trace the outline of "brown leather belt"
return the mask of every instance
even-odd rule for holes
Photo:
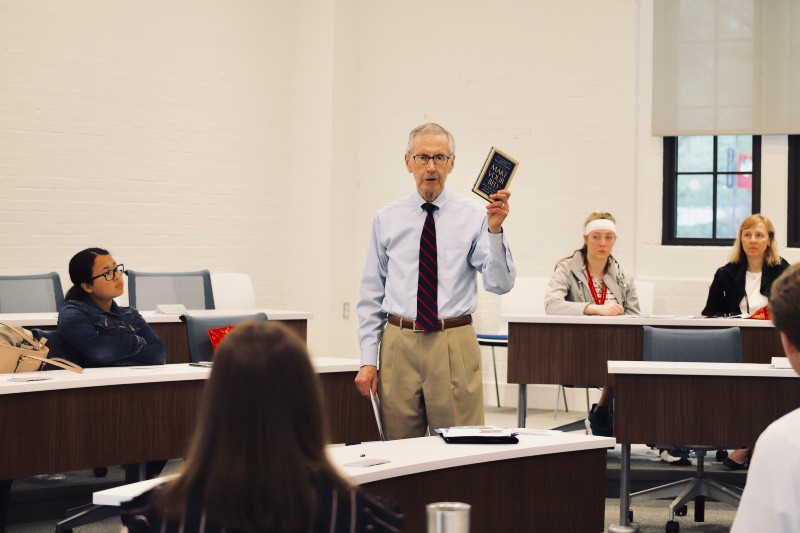
[[[468,325],[472,323],[472,315],[464,315],[462,316],[439,320],[433,331],[441,331],[452,328],[464,326]],[[417,322],[413,320],[399,317],[391,314],[388,314],[387,319],[389,324],[399,327],[402,329],[411,329],[418,332],[425,332],[422,328],[418,326]]]

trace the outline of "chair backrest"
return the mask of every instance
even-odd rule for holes
[[[643,326],[643,360],[648,361],[700,362],[715,362],[738,363],[743,362],[742,348],[740,331],[737,327],[713,329],[678,329],[656,328],[649,326]]]
[[[214,309],[215,305],[209,270],[204,270],[193,272],[145,272],[130,270],[127,272],[129,279],[128,287],[129,305],[139,310],[155,310],[158,304],[182,304],[188,309]]]
[[[261,312],[249,315],[205,316],[193,316],[189,314],[182,315],[181,319],[186,325],[187,336],[190,358],[191,362],[208,361],[212,359],[214,350],[208,332],[211,329],[215,329],[227,326],[232,326],[248,320],[266,321],[268,317],[265,313]]]
[[[255,308],[255,295],[251,279],[249,275],[244,273],[211,273],[211,281],[213,290],[215,309],[220,310],[231,309],[242,310]]]
[[[507,293],[501,296],[501,315],[508,315],[519,314],[523,315],[538,314],[545,314],[544,301],[544,295],[546,287],[549,282],[549,278],[534,277],[518,277],[515,281],[513,289]],[[507,333],[508,323],[503,320],[501,324],[501,328],[500,333]]]
[[[59,274],[54,271],[46,274],[30,275],[20,275],[0,276],[0,313],[56,312],[60,310],[64,300],[63,290]]]
[[[655,283],[651,281],[645,281],[636,279],[635,282],[635,286],[638,297],[640,308],[640,314],[644,317],[652,316],[654,313],[654,299]]]

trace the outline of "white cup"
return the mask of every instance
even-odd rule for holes
[[[470,517],[470,511],[471,507],[469,504],[457,502],[439,502],[426,505],[427,515],[427,533],[469,533]]]

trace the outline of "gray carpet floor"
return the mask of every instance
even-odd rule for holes
[[[690,504],[688,516],[676,518],[682,533],[695,532],[722,533],[730,530],[736,512],[732,507],[709,500],[706,504],[706,515],[704,523],[695,523],[692,518],[693,508]],[[632,506],[635,521],[638,525],[641,533],[660,533],[665,531],[665,524],[668,518],[668,502],[664,500],[637,502]],[[586,412],[559,413],[558,419],[554,420],[552,411],[529,410],[525,426],[533,428],[551,428],[586,417]],[[499,408],[487,407],[487,423],[505,427],[517,427],[516,409],[510,408]],[[119,531],[121,527],[120,520],[116,517],[73,529],[77,533],[106,533]],[[21,532],[36,533],[53,533],[56,521],[39,522],[9,525],[7,529],[9,533]],[[659,465],[659,460],[656,452],[643,446],[635,446],[632,452],[634,467],[638,464]],[[605,524],[607,529],[609,525],[618,523],[619,515],[619,499],[607,498],[606,503]],[[619,447],[609,451],[609,469],[615,461],[619,462]],[[165,474],[175,473],[180,467],[180,461],[172,461],[165,470]],[[537,531],[534,523],[527,527],[521,524],[520,531]],[[685,468],[687,477],[692,474],[692,467],[675,467],[663,465],[667,468]],[[714,463],[709,463],[709,468],[718,468]]]

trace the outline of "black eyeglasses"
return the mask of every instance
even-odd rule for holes
[[[431,158],[436,166],[445,166],[451,157],[443,154],[439,154],[432,156],[425,154],[420,154],[413,156],[414,162],[419,165],[427,165]]]
[[[112,269],[106,271],[99,275],[92,277],[89,281],[93,281],[96,279],[102,277],[107,281],[114,281],[119,273],[120,277],[125,271],[124,264],[120,264]]]

